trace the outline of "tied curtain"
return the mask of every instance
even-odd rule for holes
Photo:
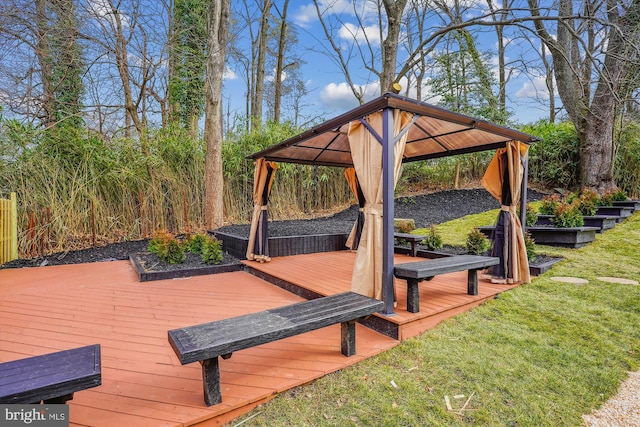
[[[501,207],[494,233],[491,251],[491,256],[500,257],[500,263],[491,269],[492,281],[498,283],[530,283],[529,267],[521,222],[517,215],[516,206],[520,197],[520,191],[524,173],[523,161],[528,149],[527,145],[521,142],[509,141],[505,147],[497,150],[482,179],[483,186],[501,203]]]
[[[357,200],[359,207],[358,216],[350,233],[346,242],[346,246],[351,250],[354,251],[358,249],[364,223],[364,214],[365,198],[357,178],[355,168],[347,168],[344,173],[349,186]]]
[[[263,157],[255,161],[253,199],[254,203],[254,209],[248,243],[246,258],[249,260],[254,260],[262,262],[266,262],[270,261],[268,246],[268,226],[267,205],[277,165],[275,162],[266,161]]]
[[[382,300],[382,260],[383,256],[382,239],[383,228],[382,205],[383,184],[382,179],[382,160],[383,146],[361,121],[352,121],[349,126],[348,135],[351,153],[356,174],[365,202],[363,209],[364,219],[364,224],[356,255],[352,277],[352,291],[374,298]],[[394,183],[397,183],[400,172],[400,168],[406,143],[407,132],[394,145]],[[408,113],[397,110],[394,113],[394,136],[398,135],[405,127],[411,123],[412,115]],[[383,121],[383,113],[379,112],[371,115],[366,119],[370,126],[378,135],[382,135]],[[387,203],[394,203],[394,200],[385,201]]]

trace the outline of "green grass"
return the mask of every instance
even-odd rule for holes
[[[583,424],[581,416],[596,408],[613,395],[629,371],[640,369],[640,286],[608,284],[595,279],[602,276],[617,276],[640,281],[640,212],[598,237],[597,241],[578,250],[543,248],[566,258],[528,285],[520,286],[477,308],[444,322],[437,327],[384,353],[309,384],[286,392],[235,422],[253,426],[388,426],[579,426]],[[448,230],[467,230],[465,222],[485,221],[481,215],[445,224],[440,230],[446,241]],[[573,285],[551,281],[552,276],[569,275],[589,279],[588,285]],[[449,396],[454,412],[447,411],[444,396]],[[466,410],[455,413],[470,398]],[[453,399],[455,394],[465,398]]]

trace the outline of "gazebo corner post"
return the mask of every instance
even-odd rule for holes
[[[383,147],[382,160],[383,194],[383,227],[382,244],[383,248],[382,259],[382,296],[385,308],[383,314],[389,316],[395,315],[394,308],[395,297],[394,282],[394,231],[393,227],[394,211],[394,191],[395,187],[394,176],[394,147],[395,143],[394,130],[394,109],[388,107],[383,109],[382,143]]]
[[[521,229],[524,237],[526,233],[526,222],[527,213],[526,211],[527,205],[528,177],[528,171],[529,155],[529,151],[527,150],[522,160],[523,164],[523,175],[521,187],[520,208]]]

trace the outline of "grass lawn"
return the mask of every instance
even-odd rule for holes
[[[640,212],[612,229],[598,236],[595,242],[577,250],[541,247],[537,251],[566,257],[548,272],[527,284],[507,292],[475,309],[444,322],[421,336],[406,341],[394,349],[306,385],[286,392],[233,423],[254,426],[577,426],[583,425],[582,415],[590,413],[615,393],[628,372],[640,369],[640,286],[611,284],[596,279],[603,276],[620,277],[640,281]],[[471,225],[490,225],[498,215],[495,211],[454,221],[438,228],[447,244],[463,244]],[[572,276],[588,279],[588,285],[575,285],[551,281],[552,276]],[[449,400],[452,411],[447,409],[445,395]]]

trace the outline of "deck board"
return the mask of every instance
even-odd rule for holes
[[[102,386],[76,393],[70,404],[71,425],[102,426],[126,425],[145,426],[212,425],[234,418],[289,388],[306,383],[393,347],[399,342],[357,324],[357,355],[345,358],[340,352],[340,326],[336,325],[237,352],[230,359],[221,361],[222,403],[208,408],[203,402],[201,368],[197,363],[181,366],[166,338],[168,330],[269,309],[298,302],[304,299],[245,272],[236,272],[180,279],[139,283],[128,261],[0,270],[0,362],[97,343],[102,347]],[[466,295],[466,274],[462,272],[437,277],[421,288],[421,313],[412,314],[405,311],[406,284],[397,280],[398,315],[386,318],[400,325],[403,339],[418,334],[448,317],[463,311],[511,287],[491,284],[480,280],[478,297]],[[275,258],[268,264],[249,263],[271,275],[324,295],[339,293],[350,289],[351,271],[355,254],[343,251]],[[416,260],[398,254],[397,262]]]

